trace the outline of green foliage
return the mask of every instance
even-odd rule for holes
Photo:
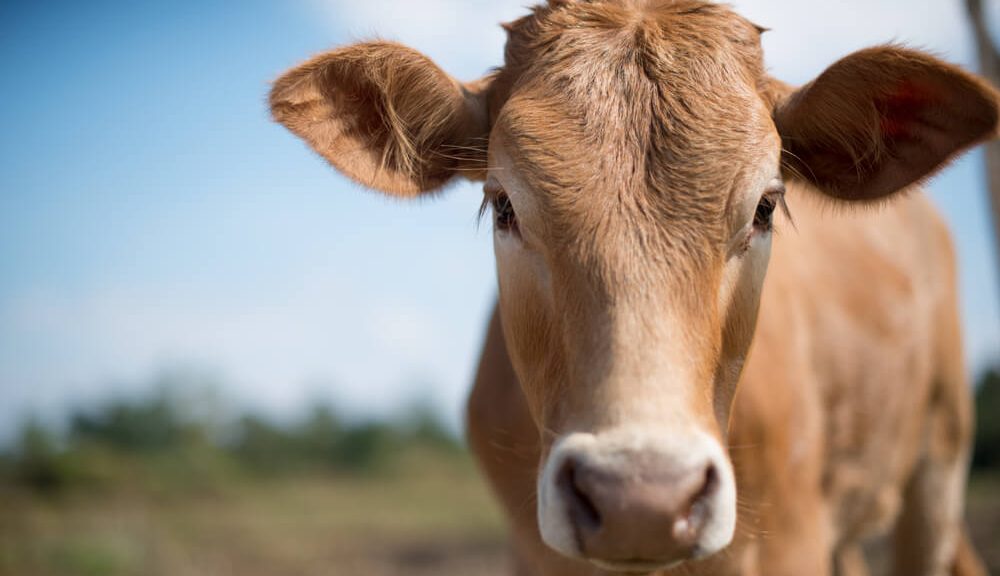
[[[221,424],[206,411],[196,409],[201,405],[182,402],[165,387],[145,398],[117,398],[71,415],[66,434],[58,435],[35,419],[26,423],[15,448],[0,457],[0,481],[6,479],[41,493],[53,494],[84,485],[111,487],[127,484],[155,494],[213,492],[224,483],[240,478],[270,478],[291,474],[378,474],[393,470],[405,454],[428,449],[447,456],[461,453],[461,445],[430,408],[414,407],[411,417],[396,422],[366,421],[346,423],[328,406],[316,405],[299,420],[281,424],[250,413]]]
[[[1000,367],[988,371],[983,374],[978,384],[976,396],[976,431],[973,467],[982,470],[1000,470]]]
[[[398,454],[403,445],[408,441],[413,441],[412,437],[406,438],[396,428],[378,423],[367,423],[350,428],[346,431],[334,454],[336,464],[343,469],[351,471],[369,471],[384,470],[393,456]]]
[[[42,492],[53,492],[59,490],[68,482],[71,475],[68,470],[66,460],[57,446],[55,436],[36,419],[31,419],[23,426],[17,448],[13,458],[13,475],[19,482],[33,487]]]
[[[411,427],[408,423],[398,424],[371,421],[344,425],[329,408],[317,405],[303,421],[286,427],[281,427],[257,416],[243,416],[238,425],[237,440],[230,448],[233,455],[245,466],[259,474],[272,475],[292,471],[325,469],[336,472],[360,473],[385,471],[404,450],[418,446],[437,447],[459,447],[453,436],[438,438],[438,430],[445,430],[433,417],[428,417],[428,423],[419,427]]]
[[[255,473],[264,474],[292,467],[298,459],[294,449],[294,438],[289,432],[273,425],[263,418],[253,415],[248,415],[241,418],[238,425],[237,440],[228,448],[242,463]]]
[[[71,419],[70,437],[76,442],[94,442],[122,451],[138,453],[150,453],[178,447],[189,437],[199,435],[198,425],[185,425],[178,414],[175,406],[162,392],[148,400],[137,401],[115,400],[92,413],[78,412]]]
[[[443,424],[436,412],[430,406],[416,406],[407,412],[412,415],[407,428],[415,442],[447,451],[462,450],[463,446],[457,442],[454,436]]]

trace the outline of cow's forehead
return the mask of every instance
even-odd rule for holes
[[[683,81],[692,75],[711,76],[716,75],[707,64],[715,63],[717,67],[740,67],[750,76],[760,76],[763,72],[760,29],[725,6],[702,0],[550,0],[548,4],[534,8],[531,14],[506,25],[508,37],[502,74],[511,85],[522,78],[539,74],[568,81],[601,65],[613,68],[636,63],[650,79]]]
[[[719,227],[730,191],[761,142],[769,141],[763,134],[774,127],[756,89],[763,76],[758,28],[723,7],[702,2],[678,1],[674,2],[555,2],[508,26],[507,64],[497,78],[508,93],[495,123],[507,150],[556,216],[568,213],[572,219],[607,204],[606,194],[635,204],[636,213],[652,214],[659,220],[681,218],[701,225],[706,234]]]

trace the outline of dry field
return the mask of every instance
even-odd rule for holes
[[[503,573],[505,548],[502,523],[496,508],[469,461],[452,458],[409,466],[406,474],[348,477],[312,476],[234,482],[223,489],[164,491],[142,487],[44,497],[0,486],[0,574],[12,576],[205,576],[342,575],[391,576],[399,574],[492,576]]]
[[[506,574],[505,545],[500,515],[471,464],[464,457],[436,461],[416,460],[404,470],[390,475],[349,477],[312,476],[232,482],[223,488],[173,491],[147,486],[43,497],[8,487],[0,487],[0,574],[14,576],[217,576],[312,575],[361,576],[492,576]],[[977,478],[972,483],[969,512],[978,545],[985,551],[996,574],[1000,569],[1000,478]]]

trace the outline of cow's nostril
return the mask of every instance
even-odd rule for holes
[[[698,538],[709,512],[708,500],[718,489],[720,481],[718,471],[713,463],[709,463],[704,472],[703,480],[699,489],[693,494],[686,511],[678,516],[674,523],[673,530],[673,536],[679,542],[693,544]]]
[[[709,463],[705,471],[704,482],[702,487],[695,497],[695,501],[702,500],[712,495],[717,490],[720,481],[717,469],[713,463]]]
[[[665,454],[620,450],[614,459],[590,458],[585,454],[564,454],[556,466],[557,473],[550,485],[558,496],[547,500],[546,504],[558,502],[558,507],[543,507],[539,510],[556,515],[564,522],[559,535],[583,557],[615,565],[664,565],[703,554],[701,546],[707,528],[716,516],[716,500],[725,487],[725,470],[710,459],[686,466]]]
[[[597,532],[601,526],[601,516],[593,501],[579,481],[578,474],[578,464],[571,458],[567,458],[563,465],[558,477],[559,488],[563,493],[567,503],[568,512],[571,520],[578,530],[590,532]]]

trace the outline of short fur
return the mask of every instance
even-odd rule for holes
[[[279,78],[271,93],[272,114],[350,178],[391,195],[411,196],[439,189],[454,176],[517,182],[523,238],[497,231],[501,302],[491,322],[469,408],[469,442],[510,519],[518,575],[564,576],[607,573],[589,563],[559,555],[542,541],[534,508],[538,476],[554,441],[568,432],[612,430],[626,419],[693,422],[728,447],[738,490],[738,529],[728,548],[706,559],[688,561],[662,574],[779,575],[865,574],[860,545],[869,536],[894,531],[897,541],[896,570],[899,575],[984,574],[960,525],[972,425],[969,388],[962,362],[953,252],[942,220],[914,186],[962,151],[997,134],[999,95],[982,80],[928,55],[891,45],[850,54],[800,90],[765,74],[757,27],[721,5],[697,0],[551,0],[510,25],[504,66],[476,83],[461,84],[409,48],[386,42],[360,43],[316,57]],[[762,167],[779,154],[796,231],[780,217],[774,239],[765,231],[743,236]],[[866,204],[884,200],[881,210],[823,210],[823,204]]]

